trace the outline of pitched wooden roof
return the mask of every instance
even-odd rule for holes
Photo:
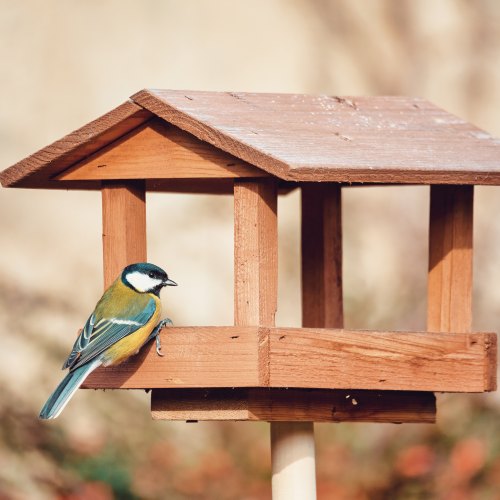
[[[319,181],[377,183],[440,183],[463,184],[500,184],[500,140],[422,99],[403,97],[341,97],[277,94],[152,90],[144,90],[132,96],[131,100],[106,115],[16,164],[0,174],[3,186],[48,187],[58,183],[67,188],[98,188],[100,183],[93,181],[55,181],[54,177],[78,162],[149,120],[158,117],[204,142],[285,181]],[[148,177],[146,163],[144,177]]]
[[[53,143],[36,152],[0,173],[0,181],[4,187],[23,187],[58,188],[56,181],[51,183],[51,179],[74,164],[144,123],[151,117],[151,113],[131,101],[127,101],[113,110]],[[70,186],[66,184],[59,186],[66,188],[85,189],[99,187],[94,183],[82,181]]]

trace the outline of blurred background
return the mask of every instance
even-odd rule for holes
[[[423,97],[499,137],[500,127],[500,3],[495,0],[282,0],[249,2],[173,0],[36,0],[17,2],[0,0],[0,87],[4,96],[0,112],[0,170],[10,165],[115,107],[142,87],[351,95],[405,94]],[[0,499],[270,499],[269,429],[266,423],[187,423],[152,422],[149,411],[149,396],[139,391],[80,391],[57,422],[39,423],[38,410],[61,377],[60,369],[76,334],[102,292],[100,197],[99,193],[0,190]],[[497,394],[481,396],[455,395],[440,397],[438,425],[319,424],[316,428],[319,499],[500,499],[500,408]],[[427,187],[349,188],[343,191],[346,327],[358,328],[425,329],[428,207],[430,194]],[[148,259],[167,269],[180,286],[163,293],[164,309],[177,325],[220,325],[232,323],[232,198],[222,196],[148,195]],[[479,186],[475,196],[475,254],[474,329],[500,332],[500,190]],[[294,192],[280,199],[280,289],[278,325],[299,325],[299,194]]]

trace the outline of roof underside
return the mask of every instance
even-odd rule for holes
[[[500,184],[500,140],[422,99],[402,97],[339,97],[280,94],[144,90],[132,96],[125,104],[11,167],[0,174],[0,180],[4,186],[96,189],[100,183],[83,181],[56,181],[54,177],[152,118],[156,116],[204,141],[285,181],[299,182],[314,181],[377,183],[440,183],[463,184]],[[146,163],[143,177],[149,179]]]

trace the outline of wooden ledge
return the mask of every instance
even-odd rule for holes
[[[279,389],[254,388],[250,389],[160,389],[152,392],[152,419],[165,420],[228,420],[269,421],[360,422],[395,423],[434,423],[436,419],[436,403],[434,394],[430,392],[422,392],[305,389]]]
[[[355,331],[335,329],[234,327],[171,327],[163,330],[161,335],[164,357],[158,357],[152,344],[143,348],[139,354],[118,367],[100,368],[87,379],[84,388],[127,388],[132,389],[183,388],[287,388],[456,392],[480,392],[496,390],[496,335],[491,333],[446,333]]]

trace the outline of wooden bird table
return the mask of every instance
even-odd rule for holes
[[[116,109],[4,171],[0,176],[3,186],[102,190],[104,278],[107,287],[127,264],[146,260],[146,191],[232,194],[234,198],[234,326],[168,327],[161,334],[164,357],[158,357],[152,344],[120,366],[97,369],[85,382],[87,388],[152,389],[152,414],[155,419],[184,420],[247,420],[271,422],[273,499],[315,499],[314,422],[435,422],[436,414],[435,392],[482,392],[496,389],[496,334],[472,331],[473,185],[480,184],[500,185],[500,141],[423,100],[406,98],[347,98],[318,96],[168,91],[141,91]],[[341,192],[352,184],[427,184],[431,186],[427,332],[344,330],[343,321]],[[302,252],[302,328],[276,327],[278,267],[277,194],[301,188]]]

